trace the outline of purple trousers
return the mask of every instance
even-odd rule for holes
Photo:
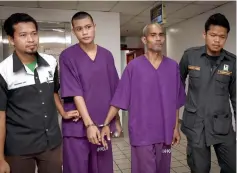
[[[113,165],[112,146],[110,142],[109,145],[109,149],[105,151],[104,150],[103,146],[94,145],[90,143],[86,137],[84,138],[68,137],[64,137],[63,140],[63,173],[113,173]]]
[[[170,173],[171,155],[171,147],[169,144],[168,146],[163,144],[153,144],[155,145],[143,146],[131,146],[131,150],[132,158],[131,160],[132,164],[132,173]]]

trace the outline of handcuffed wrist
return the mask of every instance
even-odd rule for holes
[[[91,124],[86,125],[86,129],[89,129],[87,128],[91,127],[96,125],[93,123]]]

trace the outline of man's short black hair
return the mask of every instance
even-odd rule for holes
[[[208,19],[205,24],[205,32],[207,32],[210,28],[211,25],[215,25],[223,27],[227,29],[227,33],[229,33],[230,29],[230,27],[229,23],[227,19],[224,15],[220,13],[216,13],[216,14],[211,15]]]
[[[71,22],[73,25],[73,20],[78,20],[88,18],[90,18],[93,23],[94,23],[92,16],[88,13],[83,11],[79,11],[81,12],[77,12],[77,13],[73,15]]]
[[[38,31],[38,25],[35,19],[29,15],[25,13],[15,13],[10,16],[10,17],[5,20],[4,25],[4,29],[7,35],[13,37],[14,35],[15,30],[14,29],[14,25],[16,25],[16,24],[24,22],[25,23],[30,22],[34,23],[35,26],[37,31]]]

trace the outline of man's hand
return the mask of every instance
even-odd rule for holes
[[[90,125],[92,126],[87,127],[87,137],[90,143],[91,142],[93,144],[101,145],[101,137],[100,132],[96,126],[94,125]]]
[[[120,137],[120,136],[122,132],[122,127],[120,121],[120,119],[116,119],[115,126],[116,124],[116,133],[114,137]]]
[[[175,128],[174,131],[172,145],[174,146],[180,143],[181,138],[180,134],[179,129]]]
[[[0,173],[10,173],[10,168],[8,163],[4,160],[0,160]]]
[[[105,135],[106,136],[108,141],[110,141],[110,130],[109,126],[104,126],[101,131],[101,133],[102,145],[106,148],[104,149],[108,149],[108,145],[105,139]]]
[[[61,116],[65,119],[72,119],[73,117],[73,121],[78,121],[81,117],[78,111],[77,110],[73,110],[71,111],[66,112]]]

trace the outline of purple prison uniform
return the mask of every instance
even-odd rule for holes
[[[87,138],[80,138],[80,139],[73,137],[64,137],[63,142],[63,173],[113,173],[113,165],[112,150],[112,146],[110,142],[108,140],[107,142],[109,146],[109,150],[103,151],[104,148],[100,146],[94,145],[89,142]]]
[[[91,60],[89,56],[82,50],[78,44],[76,44],[64,50],[60,56],[59,63],[60,61],[60,75],[61,95],[64,100],[64,107],[65,111],[76,110],[76,107],[73,100],[73,96],[82,96],[84,99],[90,116],[94,123],[98,125],[103,124],[107,115],[109,109],[110,103],[117,86],[119,80],[117,72],[114,64],[114,60],[112,54],[107,50],[97,45],[97,52],[95,60]],[[70,150],[70,147],[74,148],[76,147],[78,151],[75,151],[74,156],[69,155],[73,159],[77,159],[74,163],[79,164],[81,171],[91,163],[90,161],[87,165],[82,159],[90,157],[86,155],[76,156],[80,153],[87,153],[83,151],[90,146],[88,142],[76,142],[72,138],[84,141],[86,138],[86,129],[84,125],[82,120],[75,122],[71,120],[66,120],[62,119],[62,131],[66,144],[67,142],[68,149],[64,147],[64,153]],[[109,151],[105,153],[109,153],[110,160],[106,161],[106,158],[104,161],[112,164],[112,155]],[[64,158],[65,163],[64,167],[68,166],[70,158]],[[75,165],[75,173],[80,172]],[[78,146],[77,143],[80,143],[86,146]],[[71,139],[71,143],[67,141]],[[114,126],[114,120],[113,122],[113,128]],[[84,173],[88,172],[82,171]]]
[[[154,145],[142,146],[132,146],[131,149],[131,153],[132,160],[131,158],[132,169],[132,173],[170,173],[171,153],[171,147],[170,145],[158,144],[152,144]]]
[[[160,144],[164,144],[164,146],[168,146],[172,143],[173,135],[176,119],[176,110],[185,104],[185,91],[180,79],[180,75],[178,65],[174,60],[164,57],[158,69],[154,68],[147,58],[143,55],[130,62],[124,71],[111,103],[114,106],[129,111],[129,136],[132,147],[137,147],[150,146]],[[142,155],[142,160],[150,159]],[[133,148],[133,156],[135,151]],[[131,170],[135,170],[134,166]]]

